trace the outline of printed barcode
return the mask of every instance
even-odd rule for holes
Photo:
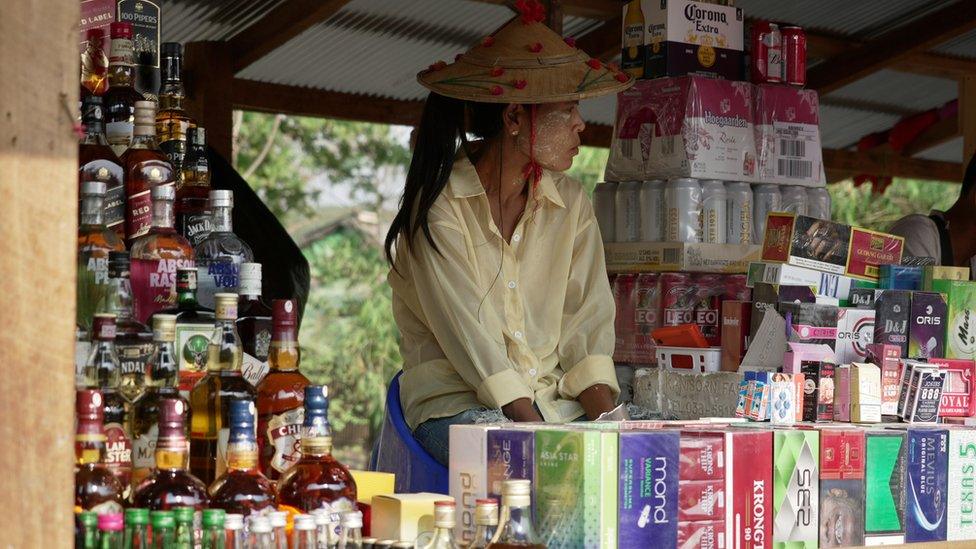
[[[788,159],[778,159],[777,164],[777,175],[790,178],[810,178],[812,175],[812,161]]]
[[[779,156],[800,157],[805,157],[805,149],[806,141],[795,140],[779,139]]]
[[[679,262],[680,254],[679,256],[680,250],[677,248],[665,248],[663,252],[663,264],[676,264]]]
[[[639,140],[635,139],[620,139],[620,148],[625,158],[634,158],[634,145]]]
[[[662,146],[662,155],[674,155],[675,140],[675,136],[668,136],[663,139]]]

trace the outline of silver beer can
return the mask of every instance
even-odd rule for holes
[[[664,194],[665,182],[661,180],[652,180],[643,182],[639,192],[640,212],[640,240],[644,242],[659,242],[664,240],[664,221],[665,215]]]
[[[807,214],[812,217],[827,220],[831,220],[831,199],[829,193],[826,188],[822,187],[806,188],[807,202]]]
[[[701,182],[702,190],[702,241],[708,243],[715,243],[722,244],[726,242],[727,234],[727,195],[724,182],[720,180],[705,180]]]
[[[771,212],[775,212],[782,211],[782,199],[779,186],[772,184],[761,184],[753,187],[753,223],[754,227],[753,236],[753,243],[761,244],[764,240],[767,214]]]
[[[670,242],[678,242],[697,243],[702,241],[702,188],[697,179],[683,178],[669,180],[665,188],[666,222],[666,240]]]
[[[753,242],[753,193],[749,184],[744,182],[727,182],[725,186],[727,197],[727,244],[749,244]]]
[[[639,194],[642,183],[638,181],[618,182],[615,198],[615,236],[617,242],[636,242],[640,240],[640,207]]]
[[[593,203],[594,211],[601,233],[604,242],[615,242],[615,195],[617,187],[617,182],[607,182],[596,185],[593,195]]]
[[[806,190],[803,186],[790,185],[784,186],[780,189],[781,195],[781,203],[782,211],[793,213],[797,215],[807,215],[807,195]]]

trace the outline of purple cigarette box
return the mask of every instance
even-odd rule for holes
[[[907,503],[906,508],[906,543],[933,541],[945,541],[947,537],[947,522],[946,518],[948,490],[948,431],[940,429],[909,429],[906,476]]]
[[[498,498],[500,503],[501,481],[512,479],[521,479],[533,481],[534,487],[534,450],[535,432],[527,429],[507,429],[503,428],[491,430],[487,433],[487,490],[490,497]]]
[[[678,507],[679,432],[655,432],[621,432],[619,438],[618,547],[677,547]]]
[[[948,311],[945,296],[939,293],[931,292],[912,292],[911,315],[909,325],[909,358],[941,358],[945,356],[945,344],[946,326],[944,319],[948,318]]]

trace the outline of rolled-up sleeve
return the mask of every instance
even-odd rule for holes
[[[474,388],[480,401],[486,406],[499,408],[521,398],[534,399],[534,393],[522,378],[509,357],[504,342],[498,340],[489,333],[491,324],[481,321],[479,314],[491,314],[491,307],[480,307],[481,298],[485,291],[476,284],[477,274],[471,271],[472,262],[468,255],[462,231],[455,225],[446,220],[431,220],[430,231],[438,250],[434,249],[421,234],[414,239],[411,260],[414,285],[430,330],[452,366],[467,384]]]
[[[603,244],[590,201],[582,200],[578,228],[573,247],[573,255],[563,312],[561,332],[558,348],[559,361],[566,373],[560,380],[558,388],[561,397],[574,399],[587,388],[600,384],[608,385],[616,396],[620,394],[612,358],[615,341],[614,326],[615,307],[606,271]]]

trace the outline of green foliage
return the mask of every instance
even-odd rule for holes
[[[855,188],[850,179],[827,187],[832,201],[832,220],[851,225],[883,231],[889,229],[892,224],[903,216],[914,213],[927,213],[933,209],[945,210],[952,205],[958,196],[960,188],[958,184],[916,180],[896,179],[882,196],[872,195],[870,183]]]
[[[597,183],[603,181],[604,172],[609,154],[609,149],[593,147],[581,147],[579,154],[575,159],[572,167],[566,173],[581,182],[588,193],[592,192]]]

